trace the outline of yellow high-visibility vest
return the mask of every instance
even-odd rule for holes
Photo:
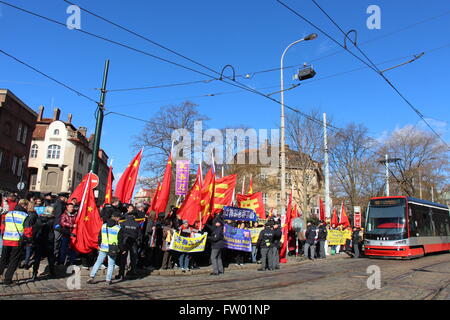
[[[103,224],[101,232],[102,232],[102,241],[100,247],[100,251],[107,252],[109,251],[109,245],[117,245],[118,243],[118,234],[120,229],[120,225],[116,225],[113,227],[107,227],[107,223]]]
[[[5,228],[3,236],[3,240],[10,241],[19,241],[21,236],[23,235],[24,229],[24,222],[28,215],[26,212],[18,211],[11,211],[6,214],[5,219]]]

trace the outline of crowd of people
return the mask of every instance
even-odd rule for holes
[[[141,203],[135,205],[122,203],[116,198],[101,208],[100,213],[103,223],[98,240],[98,249],[86,254],[77,253],[71,246],[71,239],[75,227],[79,206],[77,199],[72,199],[68,202],[68,193],[59,193],[56,198],[49,194],[42,196],[31,196],[19,200],[18,195],[11,194],[0,200],[1,226],[0,275],[5,285],[16,285],[12,280],[17,268],[32,269],[32,280],[56,276],[55,265],[80,265],[85,269],[90,269],[90,277],[87,283],[95,283],[95,277],[99,269],[106,268],[106,282],[111,285],[115,266],[119,270],[115,280],[133,279],[139,275],[139,270],[178,269],[184,272],[209,265],[213,266],[211,276],[221,275],[230,263],[240,267],[247,263],[260,263],[259,271],[274,270],[279,269],[279,253],[282,243],[281,219],[276,215],[258,222],[224,220],[222,213],[218,214],[205,225],[189,225],[188,221],[179,218],[176,207],[172,207],[168,214],[148,212],[148,205]],[[300,254],[310,259],[325,258],[327,232],[330,228],[324,221],[317,225],[310,222],[305,230],[296,233],[294,247],[290,246],[289,255]],[[251,252],[225,249],[224,224],[243,229],[262,228],[258,236],[253,238]],[[182,237],[194,237],[206,233],[208,239],[205,251],[192,253],[170,250],[170,244],[176,231]],[[361,240],[359,230],[355,228],[343,251],[355,257],[359,257]],[[48,267],[43,274],[37,275],[42,258],[48,258]],[[338,253],[340,249],[334,245],[331,249],[332,254]]]

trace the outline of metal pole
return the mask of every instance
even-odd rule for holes
[[[92,158],[91,171],[96,174],[98,174],[98,153],[100,144],[102,127],[103,120],[104,114],[103,109],[104,111],[104,107],[106,92],[106,87],[108,75],[109,65],[109,60],[106,60],[104,69],[103,80],[101,91],[100,101],[98,105],[96,117],[96,125],[94,141],[93,149],[92,154]]]
[[[386,172],[386,196],[389,197],[389,170],[388,166],[389,166],[388,158],[388,154],[385,155]]]
[[[330,218],[331,216],[330,192],[329,160],[328,157],[327,136],[327,130],[326,113],[323,113],[323,119],[324,141],[324,154],[325,176],[325,214],[326,218]]]
[[[285,160],[285,129],[284,98],[284,82],[283,63],[284,57],[289,48],[305,39],[303,38],[292,43],[285,49],[281,57],[280,66],[280,81],[281,93],[280,91],[281,97],[281,124],[280,128],[281,132],[281,160],[280,158],[281,164],[281,215],[285,215],[286,197],[286,192],[285,187],[286,189],[285,180],[286,171]]]
[[[421,179],[422,181],[421,174],[421,170],[419,166],[419,187],[420,199],[424,199],[422,197],[422,186]]]
[[[431,190],[431,194],[432,200],[430,201],[434,202],[434,187],[432,187]]]

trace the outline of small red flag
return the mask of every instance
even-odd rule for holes
[[[333,209],[332,217],[331,218],[330,225],[336,227],[338,224],[338,218],[336,213],[336,209]]]
[[[325,208],[323,200],[320,197],[319,200],[319,218],[321,221],[325,221]]]
[[[292,208],[293,193],[291,189],[291,192],[285,216],[281,218],[284,219],[284,223],[282,226],[282,246],[279,253],[280,263],[286,263],[287,261],[286,257],[288,246],[288,234],[291,227],[292,210]]]
[[[106,190],[104,204],[111,204],[112,198],[112,180],[113,182],[112,175],[112,166],[110,166],[109,169],[107,180]]]
[[[237,174],[226,176],[222,178],[215,180],[214,197],[214,207],[211,213],[214,215],[218,213],[222,210],[224,206],[228,206],[232,204],[233,198],[234,189],[235,189]]]
[[[264,204],[262,198],[262,192],[256,192],[256,193],[244,195],[240,194],[237,194],[237,198],[238,206],[241,208],[246,208],[254,210],[258,216],[262,219],[265,219],[265,213]]]
[[[340,218],[339,225],[344,225],[342,226],[346,227],[350,226],[350,224],[345,208],[343,200],[341,206]]]
[[[119,198],[122,203],[130,203],[136,183],[137,178],[140,164],[142,156],[143,149],[141,149],[137,155],[133,159],[123,173],[116,187],[115,194],[116,197]]]
[[[98,177],[94,173],[89,173],[85,183],[81,202],[78,214],[76,220],[76,226],[73,231],[74,236],[71,239],[71,245],[78,253],[88,253],[98,248],[98,236],[103,222],[100,216],[97,208],[93,191],[95,184],[94,180],[98,181]]]
[[[169,158],[166,165],[165,172],[164,174],[162,183],[159,190],[154,209],[154,211],[158,214],[166,211],[166,208],[169,200],[170,190],[172,175],[172,155],[170,154]]]
[[[155,206],[157,202],[157,200],[161,186],[159,182],[158,181],[157,187],[154,194],[152,199],[151,204],[147,212],[148,213],[152,212],[150,211],[155,211]]]
[[[249,187],[247,194],[249,195],[253,194],[253,187],[252,178],[250,178]]]

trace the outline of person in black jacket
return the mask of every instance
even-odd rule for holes
[[[321,222],[319,226],[318,237],[320,249],[320,254],[319,258],[324,259],[322,258],[326,258],[325,249],[325,242],[327,238],[327,232],[326,223],[322,221]]]
[[[224,246],[224,233],[223,235],[224,227],[222,221],[218,218],[215,223],[215,227],[212,232],[211,237],[211,261],[213,269],[212,275],[218,275],[224,272],[223,264],[221,254],[222,256],[222,250]]]
[[[272,230],[273,228],[273,239],[269,254],[269,269],[273,270],[281,268],[279,266],[279,252],[282,235],[282,232],[280,226],[280,222],[276,221],[275,221]]]
[[[314,225],[310,223],[308,223],[308,225],[307,229],[305,233],[306,240],[304,252],[305,253],[305,257],[308,258],[308,253],[310,253],[310,259],[313,260],[315,259],[315,255],[316,245],[318,241],[318,232],[319,232],[318,228]]]
[[[121,254],[118,261],[119,267],[119,274],[114,278],[124,280],[125,276],[125,270],[128,254],[130,255],[130,270],[127,274],[127,277],[136,277],[136,272],[138,256],[138,247],[141,243],[142,239],[142,231],[139,223],[135,219],[135,211],[131,211],[133,212],[128,213],[125,221],[121,223],[122,237],[122,241],[119,245],[122,253]]]
[[[265,230],[264,228],[260,233],[258,238],[257,247],[260,248],[261,254],[261,268],[257,270],[260,271],[264,271],[267,269],[271,270],[269,265],[268,264],[269,256],[269,252],[273,242],[274,233],[271,227],[272,227],[272,223],[268,222],[265,226]]]
[[[45,208],[45,212],[38,217],[36,222],[33,227],[33,243],[35,250],[35,257],[34,259],[32,279],[33,281],[37,279],[37,277],[41,259],[43,256],[47,256],[48,261],[49,275],[51,277],[55,277],[55,267],[54,242],[55,238],[54,233],[54,221],[55,217],[53,213],[55,209],[50,206]]]
[[[59,193],[54,205],[54,209],[55,208],[53,213],[55,217],[54,222],[54,255],[57,260],[59,260],[59,256],[60,252],[62,238],[63,234],[61,233],[60,218],[60,217],[65,210],[66,208],[66,202],[68,197],[68,193]]]

